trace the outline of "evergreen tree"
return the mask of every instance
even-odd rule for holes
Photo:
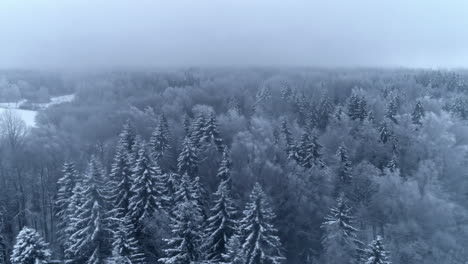
[[[162,174],[159,179],[160,179],[159,183],[161,198],[161,205],[163,209],[167,212],[169,212],[174,208],[176,200],[175,197],[176,192],[180,184],[181,178],[181,176],[175,173],[167,172],[169,173]]]
[[[219,263],[240,264],[246,263],[242,256],[242,252],[241,247],[242,247],[241,240],[240,236],[237,234],[233,234],[228,240],[226,247],[226,253],[223,253],[222,256],[223,261]]]
[[[220,153],[223,153],[224,149],[224,142],[219,131],[217,127],[215,115],[211,114],[210,118],[208,119],[202,128],[202,136],[200,139],[201,142],[209,143],[213,141],[217,148]]]
[[[333,109],[333,105],[330,100],[328,93],[324,93],[322,96],[317,109],[318,120],[317,127],[321,129],[325,129],[328,124],[331,113],[332,115]]]
[[[338,175],[341,183],[343,184],[347,184],[351,183],[352,178],[352,174],[351,172],[352,170],[351,163],[348,156],[346,147],[342,144],[338,149],[336,154],[340,162],[339,168],[338,171]]]
[[[398,122],[396,118],[397,113],[398,109],[397,103],[395,99],[396,98],[392,98],[388,104],[386,109],[385,116],[386,117],[393,121],[396,125]]]
[[[317,136],[313,132],[310,134],[306,132],[303,135],[297,147],[297,153],[299,161],[300,165],[306,168],[310,168],[314,165],[322,166],[323,168],[324,164],[321,159],[322,155],[321,151],[322,147],[317,141]]]
[[[196,202],[201,210],[203,220],[206,220],[207,216],[206,210],[207,210],[209,205],[208,198],[208,194],[206,190],[201,182],[199,177],[195,177],[192,182],[192,196],[193,198]]]
[[[353,218],[351,215],[351,209],[346,202],[342,193],[337,200],[337,206],[330,209],[330,212],[322,226],[325,232],[322,242],[324,249],[324,259],[327,264],[338,264],[355,263],[355,261],[359,259],[359,251],[362,243],[358,240],[356,235],[357,231],[352,225]]]
[[[358,113],[359,118],[362,122],[367,116],[368,118],[367,102],[365,98],[363,97],[362,96],[359,100]]]
[[[133,224],[133,227],[140,231],[142,221],[147,217],[151,216],[156,210],[160,208],[160,204],[159,204],[161,197],[159,182],[158,177],[162,174],[159,168],[148,156],[147,151],[142,147],[139,152],[138,159],[135,165],[132,178],[134,179],[133,183],[131,187],[131,191],[133,194],[129,202],[129,215]]]
[[[228,189],[230,190],[232,186],[231,173],[232,162],[229,156],[229,152],[226,148],[223,152],[222,157],[219,168],[218,167],[217,178],[218,178],[220,182],[224,182],[227,186]]]
[[[227,174],[219,183],[217,190],[214,194],[214,204],[210,211],[210,216],[207,220],[207,226],[205,229],[206,232],[204,245],[206,256],[208,260],[218,262],[222,260],[222,254],[227,253],[227,246],[228,240],[235,232],[237,225],[235,218],[237,211],[234,205],[234,201],[232,199],[230,191],[230,179]]]
[[[361,104],[360,99],[357,95],[353,95],[349,98],[348,105],[348,116],[353,120],[359,119],[361,114],[360,112],[361,110]]]
[[[71,236],[77,231],[79,227],[78,224],[79,220],[78,215],[80,207],[83,205],[84,201],[83,192],[84,194],[84,189],[81,181],[78,181],[73,189],[71,198],[69,203],[67,209],[70,213],[70,217],[66,223],[66,226],[64,232],[64,242],[63,246],[65,250],[64,257],[67,263],[73,263],[72,261],[75,256],[71,250],[68,250],[77,242],[78,238],[76,237],[72,238]]]
[[[73,211],[67,210],[69,209],[69,205],[72,201],[71,200],[75,186],[78,181],[79,175],[76,169],[74,163],[65,163],[62,170],[63,176],[57,181],[58,188],[55,205],[56,211],[56,215],[58,219],[57,227],[58,231],[58,237],[60,242],[65,243],[66,237],[65,230],[67,226],[69,218],[73,215]]]
[[[422,105],[420,101],[418,101],[412,113],[412,120],[413,124],[419,125],[423,124],[421,122],[421,120],[424,116],[425,115],[423,106]]]
[[[203,130],[206,125],[206,117],[202,114],[200,114],[196,120],[193,123],[190,135],[190,138],[193,145],[197,149],[201,148],[202,139],[204,135],[204,131]]]
[[[272,264],[283,263],[285,260],[282,253],[282,246],[279,237],[276,235],[277,231],[272,222],[275,216],[267,201],[266,195],[261,188],[260,184],[256,183],[250,195],[244,211],[239,230],[242,230],[242,241],[241,254],[244,264],[270,263]]]
[[[16,238],[16,242],[13,248],[13,251],[11,257],[11,264],[48,264],[51,254],[47,244],[39,234],[33,229],[27,227],[23,227],[23,228],[19,233]]]
[[[191,186],[192,182],[187,174],[183,174],[180,185],[176,193],[177,201],[171,219],[172,237],[164,240],[167,244],[167,248],[164,250],[166,257],[159,259],[160,262],[168,264],[188,264],[200,260],[201,256],[200,247],[202,235],[201,226],[203,220],[201,210],[193,196],[193,186]]]
[[[388,257],[388,253],[385,249],[384,247],[382,238],[380,236],[376,236],[378,237],[370,243],[369,248],[365,250],[365,252],[362,263],[367,264],[391,264]]]
[[[385,122],[386,121],[382,122],[379,128],[379,133],[380,141],[385,144],[391,137],[391,135],[387,127],[387,123]]]
[[[281,124],[281,129],[284,136],[285,148],[288,155],[288,158],[292,153],[292,152],[294,149],[294,144],[292,136],[292,134],[289,129],[286,120],[283,120]]]
[[[134,230],[132,230],[132,226],[129,222],[128,217],[119,220],[118,227],[113,234],[112,252],[112,256],[110,259],[112,264],[141,264],[145,263],[145,258],[138,244],[138,242],[134,236],[135,234]]]
[[[71,263],[78,263],[97,264],[103,262],[108,252],[109,241],[110,237],[110,228],[109,230],[110,218],[106,208],[106,201],[108,197],[105,191],[105,187],[104,173],[96,159],[92,157],[88,165],[87,171],[84,179],[82,197],[83,201],[71,223],[74,225],[72,229],[76,230],[70,237],[71,245],[66,250],[66,254],[73,257],[66,262]]]
[[[120,140],[118,145],[116,151],[111,169],[110,178],[110,191],[111,199],[113,202],[113,207],[112,212],[115,218],[122,218],[128,215],[129,202],[132,195],[131,188],[133,180],[132,175],[133,165],[131,159],[131,154],[125,146],[127,144]]]
[[[151,155],[154,160],[159,161],[160,161],[166,152],[169,148],[170,138],[169,126],[168,125],[167,120],[164,114],[162,114],[162,115],[157,126],[151,136],[149,143],[151,147]]]
[[[122,146],[126,151],[130,153],[132,150],[134,143],[135,145],[135,140],[136,136],[134,130],[131,126],[129,122],[128,122],[126,123],[125,123],[121,132],[119,135],[119,140],[118,145]]]
[[[193,143],[191,138],[186,137],[183,142],[182,149],[182,150],[177,160],[178,162],[178,171],[180,175],[187,173],[189,176],[194,177],[197,175],[198,171],[198,164],[199,160],[198,159],[197,150],[194,144]]]

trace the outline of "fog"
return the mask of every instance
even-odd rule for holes
[[[115,67],[138,68],[170,66],[320,66],[444,67],[466,67],[468,63],[468,20],[465,15],[468,5],[462,1],[427,1],[423,0],[407,1],[403,0],[383,1],[358,0],[354,1],[274,1],[270,0],[248,1],[109,1],[19,1],[8,0],[0,2],[0,68],[110,68]]]

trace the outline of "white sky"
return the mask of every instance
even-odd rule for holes
[[[393,0],[227,0],[44,0],[0,0],[0,68],[79,68],[126,67],[130,68],[172,66],[235,66],[250,65],[347,66],[468,67],[468,1]]]

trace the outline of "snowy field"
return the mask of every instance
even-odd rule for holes
[[[38,111],[19,109],[22,104],[26,102],[26,100],[21,100],[17,102],[8,102],[0,103],[0,114],[6,111],[11,111],[15,114],[19,116],[25,122],[27,126],[31,127],[35,126],[35,119]],[[38,104],[37,105],[41,110],[45,109],[51,106],[63,103],[70,102],[74,100],[75,96],[73,93],[68,95],[59,96],[55,97],[52,97],[48,103]]]

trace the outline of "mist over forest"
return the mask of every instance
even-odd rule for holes
[[[159,1],[151,0],[43,1],[0,0],[0,264],[468,264],[468,65],[467,2],[457,0],[435,1],[315,0]]]
[[[468,74],[463,71],[400,69],[240,68],[225,67],[150,71],[121,71],[74,74],[39,71],[8,70],[0,73],[1,114],[0,165],[0,263],[397,263],[464,263],[468,258],[466,250],[468,226],[467,184],[468,144]],[[26,123],[20,110],[36,112],[34,123]],[[69,98],[49,104],[55,98]]]

